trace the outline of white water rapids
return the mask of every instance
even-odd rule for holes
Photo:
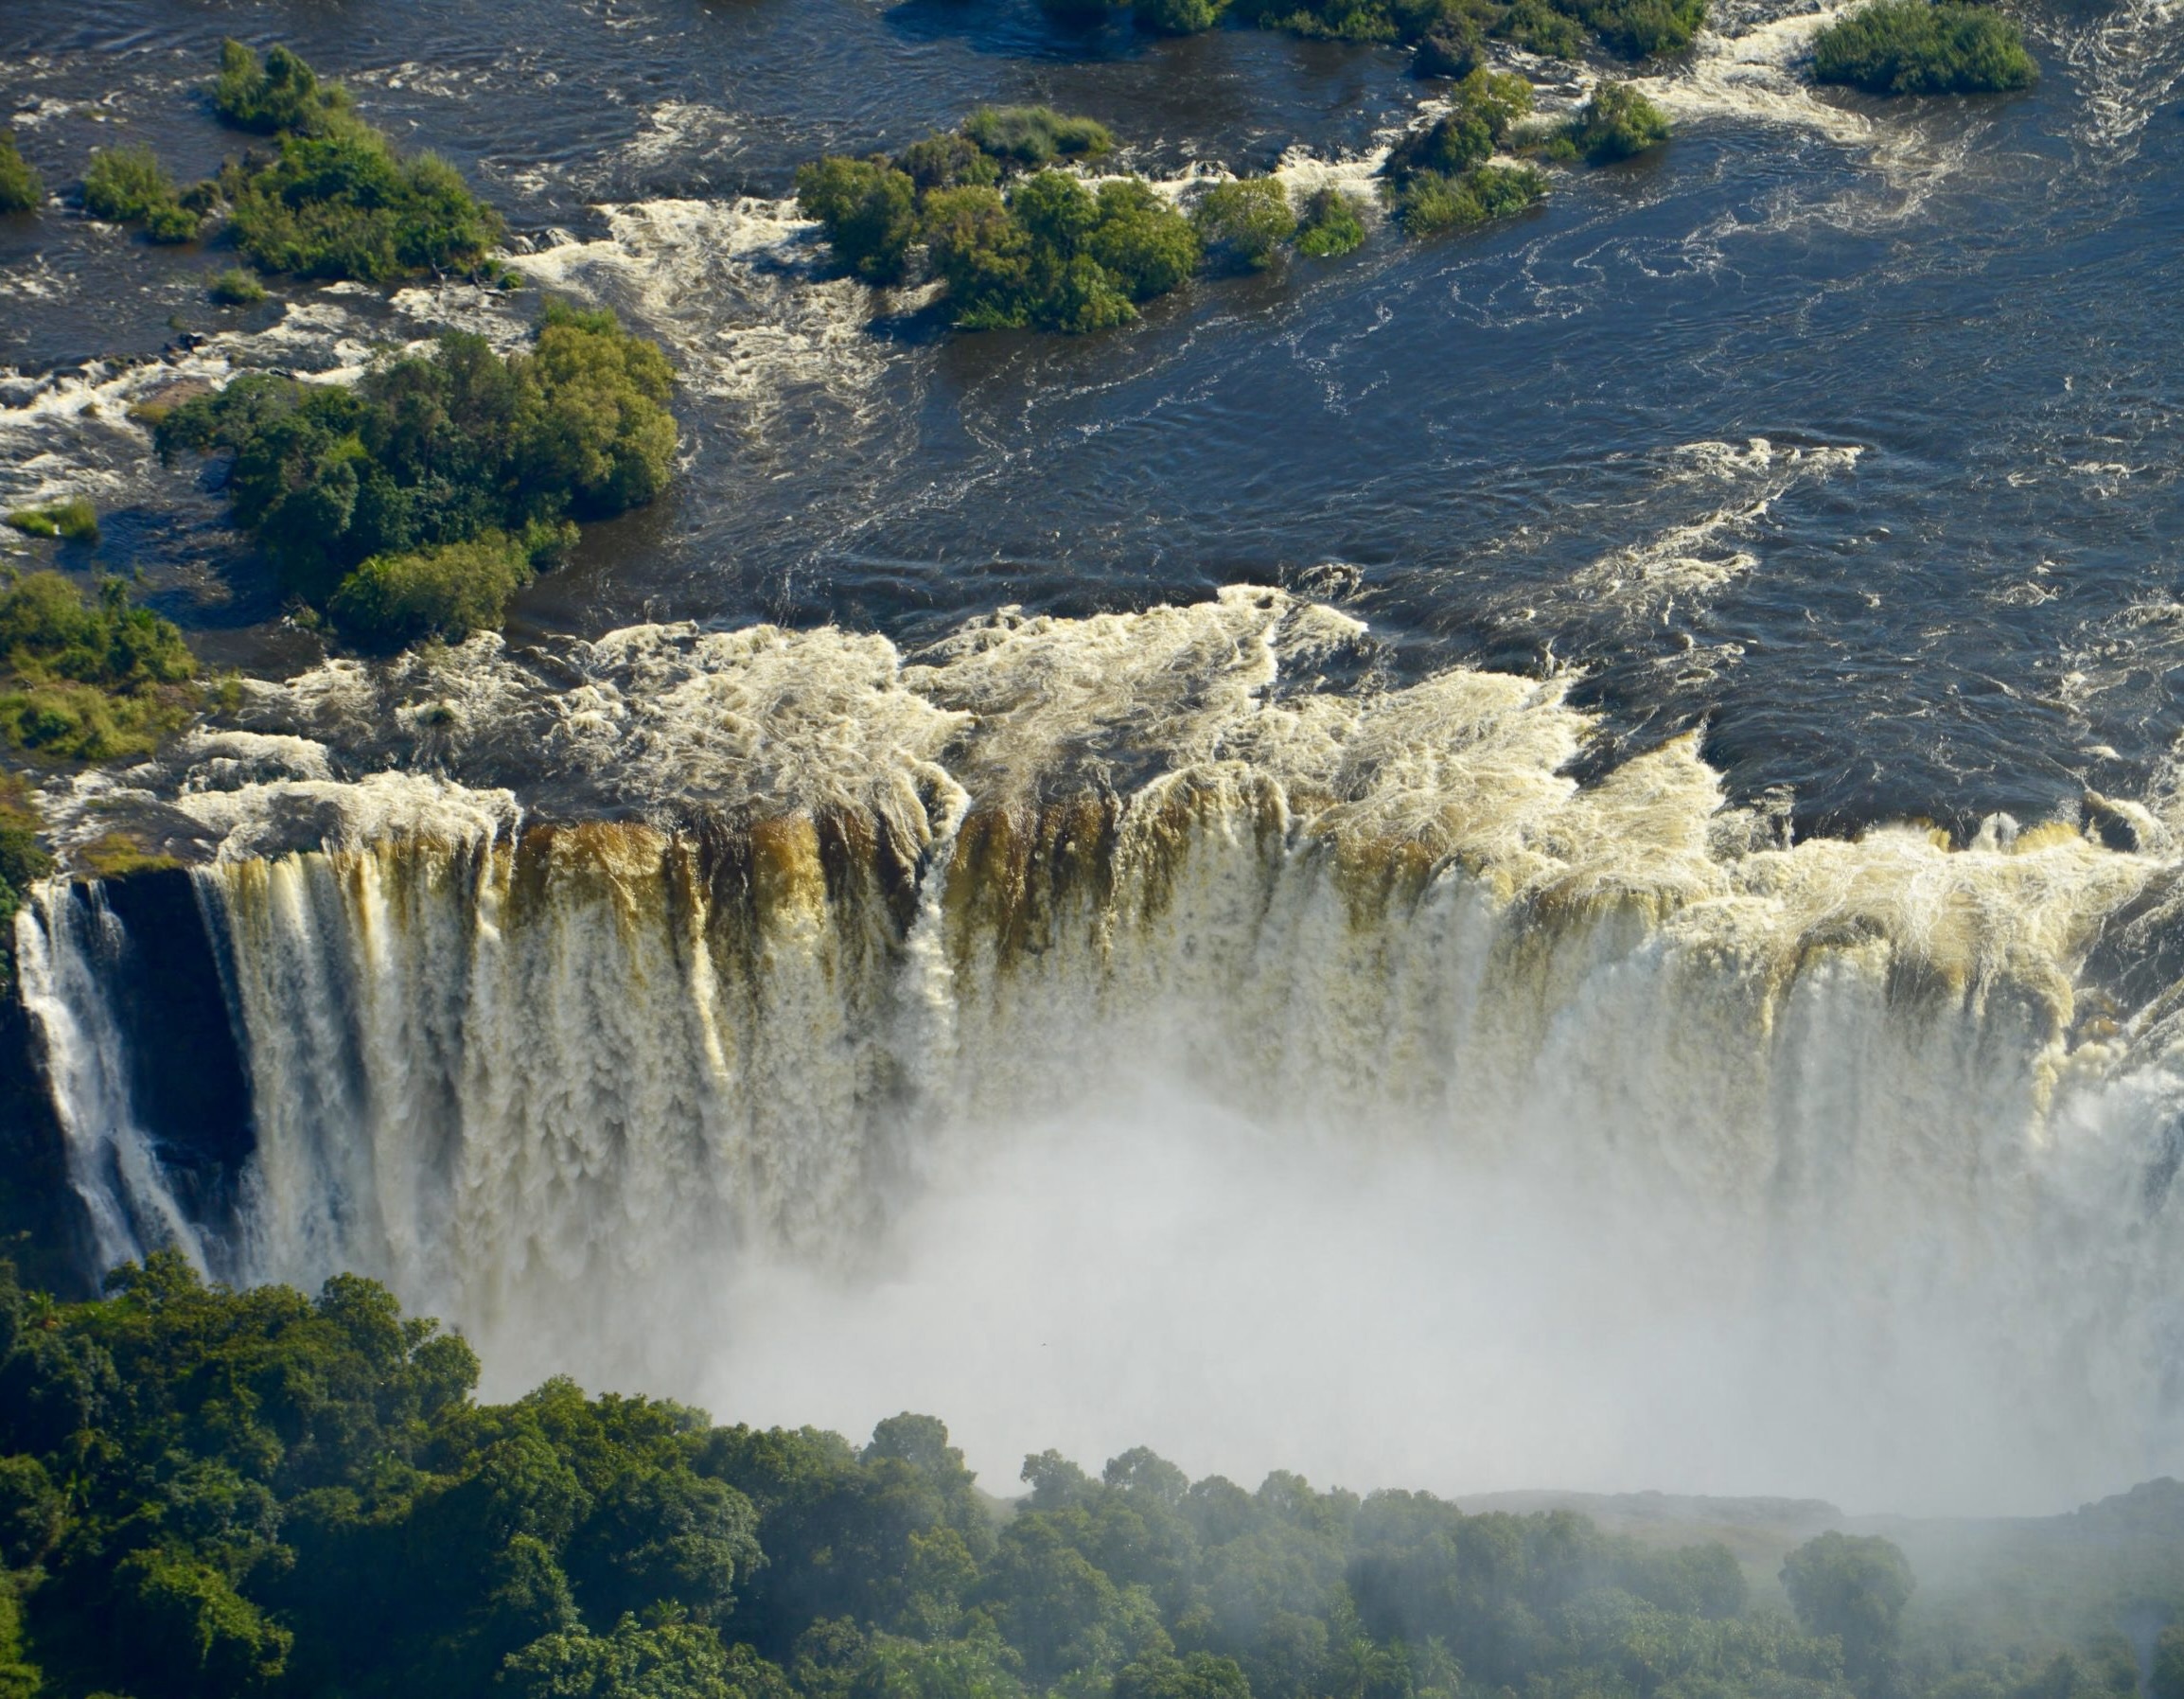
[[[2134,1018],[2092,993],[2087,961],[2153,949],[2177,870],[2166,853],[2115,851],[2072,825],[1995,823],[1968,848],[1914,826],[1783,846],[1767,821],[1733,811],[1687,738],[1580,786],[1564,773],[1594,730],[1556,683],[1457,669],[1402,687],[1330,683],[1363,635],[1347,617],[1264,590],[1096,620],[985,620],[911,664],[877,637],[650,627],[603,639],[550,681],[486,642],[380,674],[338,664],[262,696],[259,733],[205,734],[172,773],[139,776],[220,847],[194,877],[229,972],[256,1123],[238,1246],[201,1244],[127,1155],[76,1165],[109,1253],[165,1231],[234,1278],[314,1283],[342,1267],[377,1275],[477,1340],[498,1391],[555,1372],[703,1401],[725,1418],[863,1425],[905,1404],[942,1413],[996,1485],[1027,1448],[1101,1457],[1136,1442],[1245,1478],[1277,1463],[1349,1483],[1826,1493],[1856,1508],[2047,1510],[2184,1464],[2176,1365],[2184,1269],[2172,1128],[2184,1099],[2159,997]],[[44,1034],[71,1143],[111,1150],[129,1121],[82,898],[55,884],[19,920],[26,1000]],[[572,785],[609,785],[643,823],[540,827],[477,778],[489,744]],[[331,778],[325,754],[360,727],[394,722],[444,774]],[[702,804],[712,823],[670,825],[668,803]]]

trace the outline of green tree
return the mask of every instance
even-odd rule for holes
[[[1260,271],[1272,266],[1282,246],[1295,233],[1296,221],[1285,189],[1272,177],[1237,179],[1217,185],[1204,195],[1191,214],[1193,224],[1209,254],[1224,265],[1237,270]]]
[[[839,262],[865,282],[889,286],[903,280],[910,243],[917,233],[915,179],[884,161],[829,157],[801,168],[795,182],[800,211],[821,224]]]
[[[0,130],[0,215],[34,211],[43,204],[44,197],[44,186],[36,171],[23,159],[12,132]]]
[[[1855,1678],[1871,1680],[1895,1651],[1903,1612],[1916,1583],[1901,1549],[1880,1536],[1853,1536],[1830,1531],[1791,1551],[1780,1575],[1799,1621],[1812,1634],[1836,1637],[1841,1642],[1846,1667]]]

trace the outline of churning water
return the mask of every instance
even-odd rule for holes
[[[1233,31],[1179,43],[1056,29],[1030,4],[644,0],[325,9],[21,3],[0,20],[1,86],[28,155],[59,185],[95,142],[143,136],[195,172],[226,144],[190,97],[222,34],[292,41],[395,132],[456,156],[508,212],[536,280],[612,305],[664,341],[682,374],[687,471],[669,503],[598,530],[497,640],[379,667],[316,660],[219,522],[218,496],[151,460],[132,399],[255,363],[339,375],[442,322],[519,336],[525,306],[458,288],[318,292],[226,318],[201,305],[205,257],[147,251],[58,209],[0,227],[0,495],[96,494],[111,566],[135,566],[206,652],[263,673],[239,712],[158,762],[54,796],[64,841],[126,823],[198,863],[185,930],[232,1021],[251,1150],[231,1209],[190,1204],[122,996],[134,939],[99,893],[52,888],[18,921],[24,976],[101,1253],[173,1239],[220,1274],[309,1281],[357,1266],[466,1326],[503,1388],[557,1369],[704,1399],[726,1415],[860,1425],[907,1402],[942,1410],[992,1475],[1024,1448],[1155,1445],[1191,1465],[1470,1488],[1537,1483],[1811,1492],[1909,1508],[2048,1508],[2184,1464],[2175,803],[2179,412],[2184,410],[2184,25],[2170,3],[2047,8],[2034,22],[2047,80],[2022,100],[1889,106],[1813,93],[1795,73],[1812,7],[1728,4],[1692,59],[1648,85],[1682,125],[1661,160],[1561,180],[1542,213],[1485,235],[1195,290],[1117,336],[947,338],[819,265],[784,194],[798,159],[901,142],[986,99],[1042,98],[1109,119],[1146,170],[1356,175],[1418,97],[1394,55]],[[153,362],[174,314],[210,340]]]

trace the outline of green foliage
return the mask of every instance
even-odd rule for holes
[[[26,535],[49,539],[57,538],[95,544],[100,536],[95,506],[87,498],[78,497],[39,508],[20,509],[9,514],[7,522],[11,527]]]
[[[1087,251],[1131,300],[1140,302],[1170,292],[1189,278],[1201,261],[1200,239],[1194,224],[1136,178],[1101,184],[1097,197],[1098,220],[1086,239]]]
[[[1396,191],[1395,213],[1407,235],[1425,236],[1475,227],[1525,210],[1544,199],[1548,188],[1544,176],[1531,166],[1479,166],[1457,177],[1430,174],[1416,177]]]
[[[1914,1578],[1901,1549],[1881,1536],[1851,1536],[1830,1531],[1791,1551],[1782,1569],[1782,1583],[1802,1625],[1816,1636],[1833,1636],[1841,1646],[1846,1668],[1856,1677],[1875,1674],[1896,1646],[1903,1613],[1914,1587]]]
[[[532,581],[541,564],[566,549],[566,540],[551,526],[540,536],[489,530],[465,540],[441,544],[408,554],[371,556],[347,575],[328,602],[328,611],[342,635],[361,649],[387,653],[430,637],[456,643],[479,629],[499,629],[510,596]]]
[[[1572,0],[1570,9],[1610,50],[1633,59],[1654,54],[1679,53],[1689,47],[1708,15],[1707,0]]]
[[[1391,150],[1383,172],[1400,186],[1422,175],[1457,176],[1487,161],[1532,107],[1532,89],[1524,79],[1480,68],[1466,76],[1452,92],[1450,110],[1428,128],[1402,137]]]
[[[203,221],[198,211],[185,204],[181,193],[149,147],[135,146],[97,151],[82,182],[82,199],[85,209],[97,218],[141,228],[151,241],[177,244],[196,239]]]
[[[895,168],[909,177],[919,192],[967,186],[992,186],[1001,182],[1001,165],[960,131],[934,134],[909,146],[894,162]]]
[[[1330,186],[1312,192],[1298,221],[1295,241],[1296,251],[1310,257],[1326,258],[1341,257],[1356,250],[1365,240],[1365,228],[1353,198]]]
[[[43,204],[44,197],[44,186],[36,171],[23,159],[11,132],[0,131],[0,214],[33,211]]]
[[[1783,1576],[1803,1625],[1748,1604],[1737,1562],[1718,1545],[1673,1550],[1608,1537],[1575,1514],[1470,1514],[1427,1494],[1324,1492],[1278,1471],[1253,1492],[1133,1449],[1092,1475],[1053,1451],[1025,1460],[1026,1496],[1011,1508],[984,1497],[940,1421],[908,1412],[880,1423],[861,1448],[830,1432],[712,1425],[705,1414],[646,1398],[590,1397],[563,1379],[502,1406],[473,1402],[478,1365],[468,1349],[367,1281],[340,1276],[319,1291],[210,1289],[172,1252],[113,1274],[101,1301],[65,1305],[0,1281],[0,1696],[122,1692],[145,1699],[393,1699],[417,1693],[575,1699],[1443,1699],[1503,1693],[1569,1699],[2119,1699],[2137,1690],[2137,1658],[2113,1628],[2122,1597],[2151,1625],[2155,1699],[2173,1699],[2184,1663],[2184,1595],[2134,1579],[2118,1594],[2087,1601],[2077,1637],[2060,1644],[2010,1617],[1993,1654],[1962,1637],[1925,1661],[1901,1648],[1909,1569],[1888,1542],[1829,1534],[1792,1554]]]
[[[1211,260],[1231,269],[1258,271],[1269,268],[1296,229],[1296,219],[1282,185],[1269,177],[1238,179],[1218,184],[1203,196],[1192,213],[1192,222]]]
[[[1651,101],[1630,84],[1603,80],[1557,139],[1556,152],[1571,158],[1581,158],[1594,166],[1624,160],[1664,144],[1670,135],[1669,118]]]
[[[190,682],[198,669],[177,628],[146,610],[130,608],[120,580],[107,580],[96,604],[87,604],[73,583],[55,572],[30,574],[0,590],[0,737],[42,758],[98,760],[148,751],[189,719],[199,699]],[[0,842],[0,879],[20,892],[21,883],[6,876],[6,861],[20,857]]]
[[[1041,168],[1058,158],[1095,158],[1113,150],[1113,137],[1105,127],[1092,118],[1066,115],[1044,106],[981,107],[965,121],[962,133],[986,154],[1018,168]]]
[[[917,183],[910,175],[883,161],[828,157],[800,168],[795,184],[800,211],[823,225],[837,259],[863,281],[888,286],[902,281],[911,242],[917,232]]]
[[[1406,234],[1418,237],[1472,227],[1519,212],[1544,199],[1548,187],[1543,174],[1529,166],[1503,166],[1487,163],[1531,108],[1532,91],[1526,80],[1480,68],[1464,79],[1453,92],[1450,110],[1427,129],[1403,138],[1392,150],[1383,168],[1394,215]]]
[[[321,133],[282,136],[276,156],[259,168],[233,168],[225,176],[238,248],[264,270],[309,277],[382,283],[419,274],[468,271],[480,265],[502,233],[500,217],[473,198],[455,168],[431,153],[403,161],[379,133],[352,117],[331,117]]]
[[[1213,27],[1228,9],[1229,0],[1133,0],[1133,15],[1139,27],[1157,33],[1179,35],[1197,33]]]
[[[209,92],[214,109],[222,121],[236,128],[259,134],[321,133],[350,109],[348,91],[339,83],[322,85],[313,69],[284,45],[273,46],[262,62],[245,44],[230,39],[222,43],[220,70]]]
[[[1944,0],[1876,0],[1823,29],[1814,41],[1814,76],[1820,82],[1846,84],[1877,95],[2007,92],[2028,88],[2037,80],[2038,71],[2016,23],[1986,7]]]
[[[230,268],[214,278],[208,288],[208,294],[218,304],[237,306],[248,306],[262,303],[267,297],[267,291],[254,274],[240,268]]]
[[[1414,69],[1421,76],[1466,77],[1482,63],[1483,36],[1490,32],[1529,50],[1567,58],[1578,56],[1589,34],[1611,51],[1632,58],[1687,48],[1706,19],[1706,0],[1236,0],[1236,13],[1253,23],[1310,37],[1415,45]]]
[[[572,540],[567,520],[607,517],[653,500],[672,477],[678,432],[667,406],[673,374],[657,345],[624,331],[609,311],[580,312],[551,303],[532,349],[499,357],[482,338],[448,332],[430,357],[398,357],[371,371],[353,390],[254,373],[173,410],[155,428],[160,451],[229,450],[236,457],[226,485],[235,520],[255,537],[293,594],[332,613],[343,632],[363,646],[381,648],[432,634],[449,637],[499,625],[508,596]]]

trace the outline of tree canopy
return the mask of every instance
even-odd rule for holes
[[[429,636],[450,638],[499,625],[508,597],[572,540],[573,520],[605,518],[652,500],[672,477],[678,431],[667,406],[673,373],[657,346],[624,330],[609,311],[585,312],[551,302],[531,348],[502,356],[479,336],[445,332],[430,354],[402,356],[377,366],[353,388],[251,373],[165,416],[155,433],[161,451],[227,450],[235,458],[226,487],[235,520],[255,537],[291,592],[361,646],[386,648]]]

